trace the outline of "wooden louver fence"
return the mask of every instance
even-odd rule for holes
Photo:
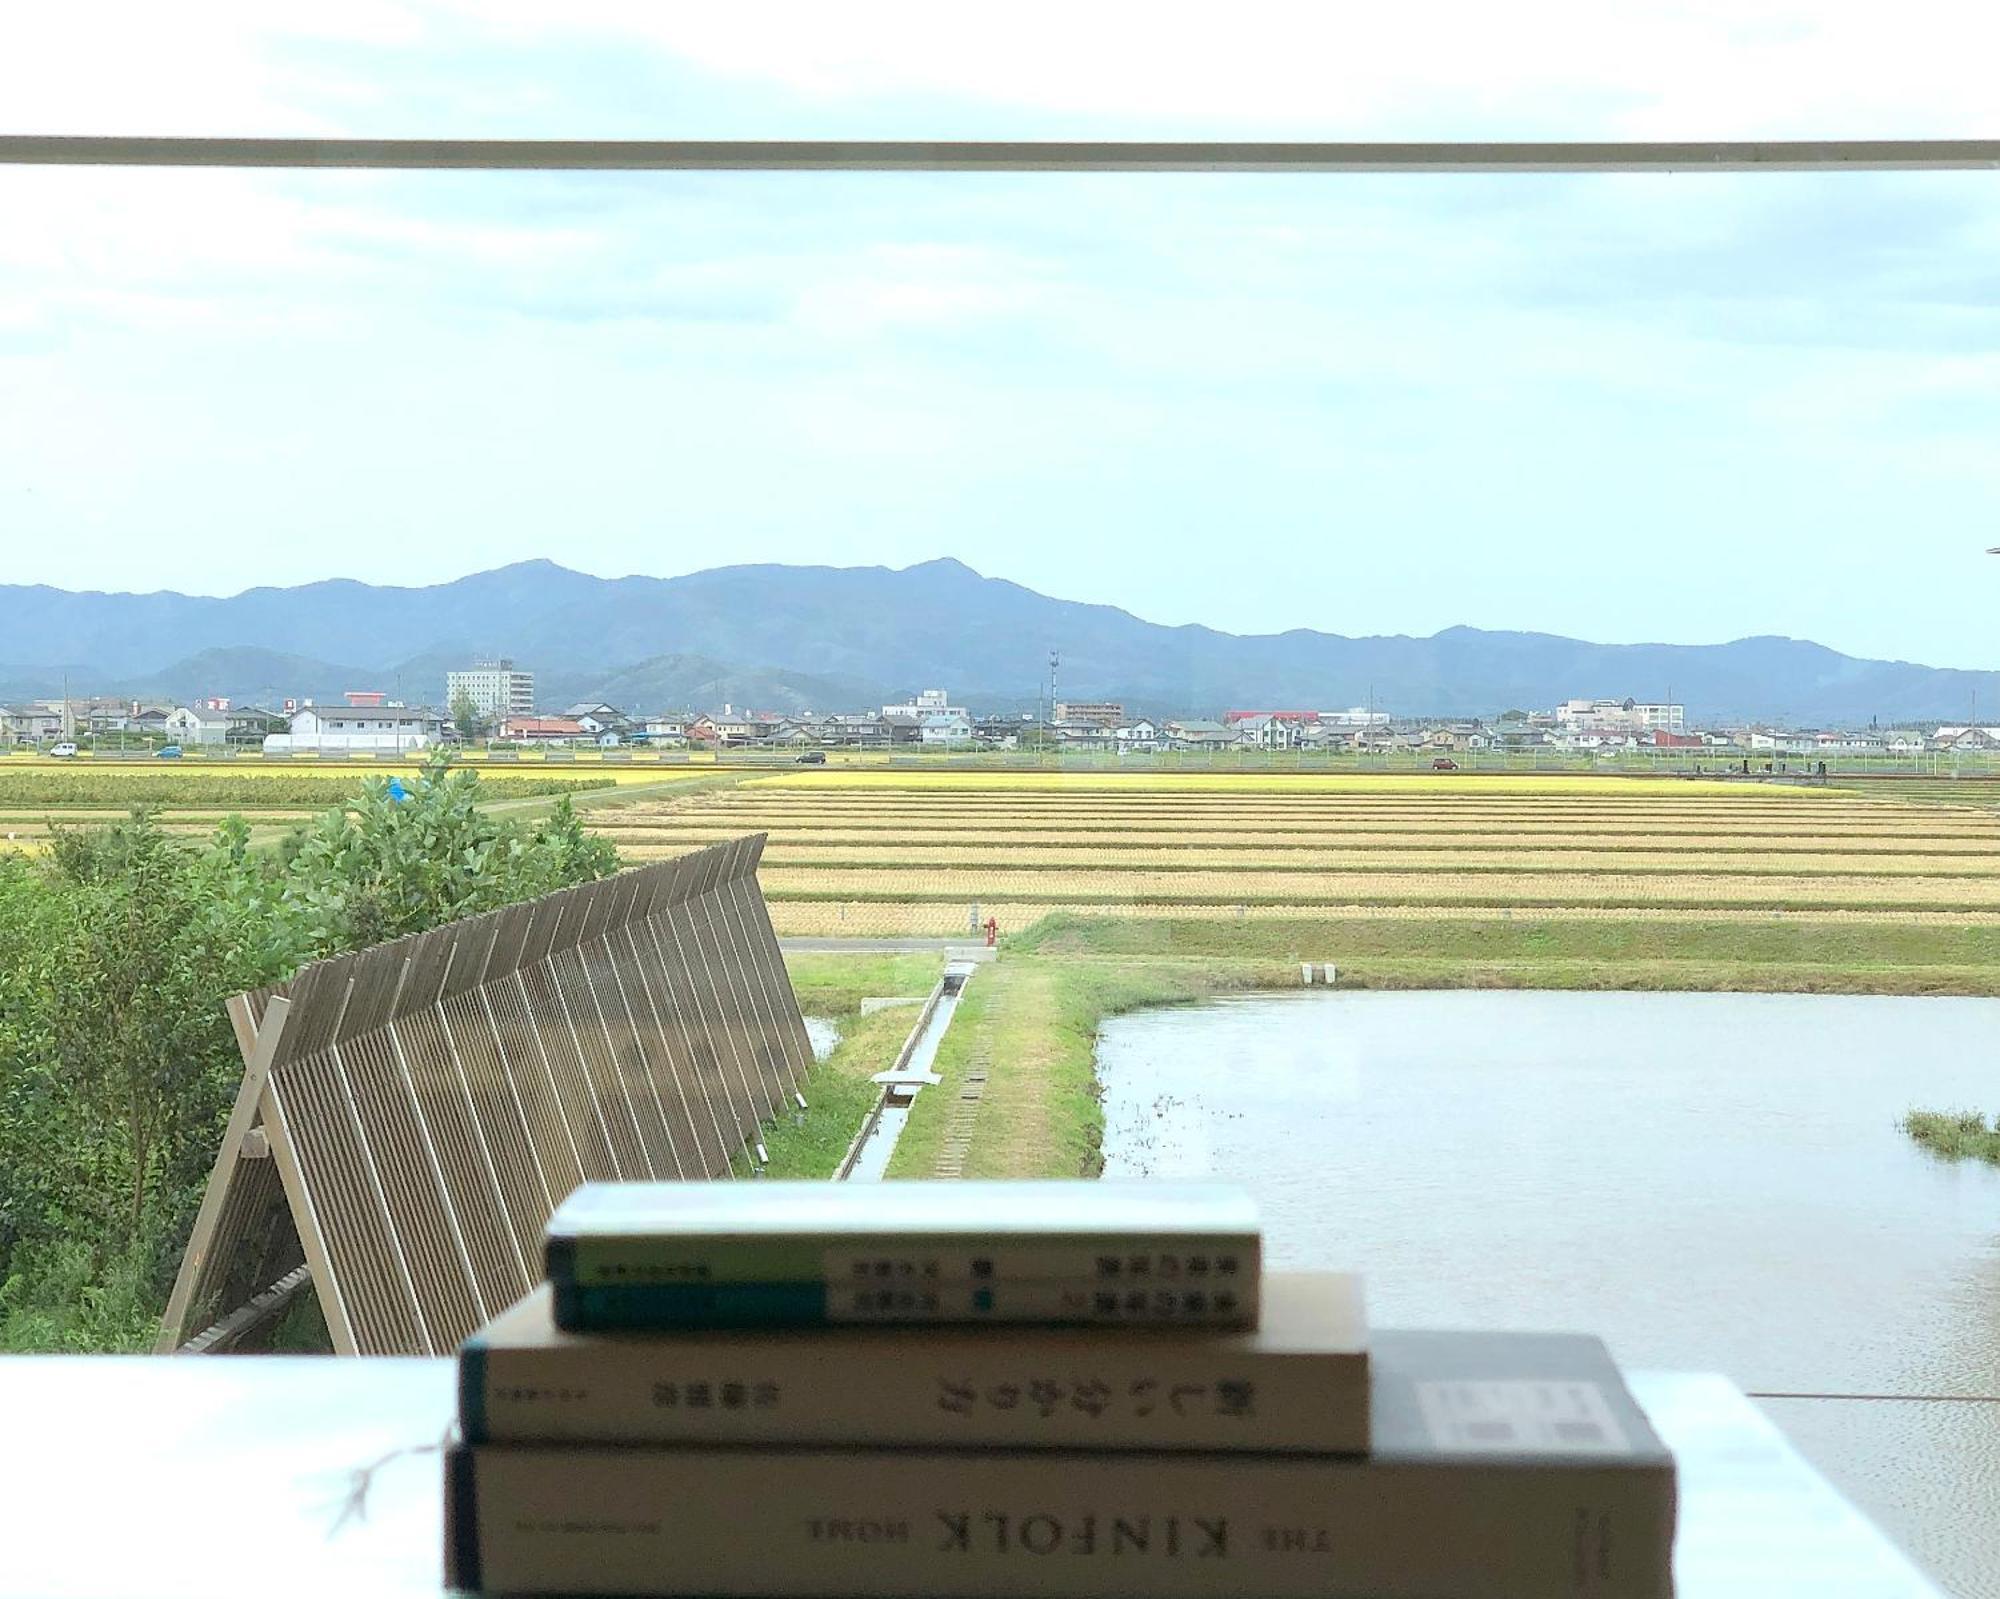
[[[442,1355],[539,1278],[542,1230],[554,1206],[583,1179],[720,1179],[757,1146],[761,1122],[801,1100],[811,1049],[754,874],[764,841],[758,834],[304,968],[289,983],[230,1001],[246,1071],[161,1329],[160,1351],[223,1348],[310,1275],[337,1353]]]

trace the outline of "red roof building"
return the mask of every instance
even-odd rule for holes
[[[498,735],[501,739],[527,742],[587,739],[592,736],[578,721],[559,717],[528,717],[517,716],[504,718],[499,725]]]

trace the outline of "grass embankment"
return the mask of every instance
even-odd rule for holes
[[[919,1095],[889,1166],[889,1177],[929,1177],[936,1172],[971,1072],[982,1069],[987,1075],[971,1124],[972,1142],[962,1170],[967,1179],[1094,1176],[1101,1165],[1102,1114],[1093,1065],[1097,1031],[1105,1018],[1141,1007],[1206,999],[1220,993],[1275,986],[1285,982],[1286,968],[1267,961],[1229,964],[1099,961],[1012,955],[976,973],[943,1040],[933,1068],[944,1081]]]
[[[829,1179],[881,1092],[869,1079],[892,1064],[917,1016],[914,1007],[898,1007],[860,1015],[862,997],[925,996],[935,984],[943,963],[939,956],[805,956],[789,957],[786,965],[803,1014],[831,1019],[839,1029],[839,1042],[826,1060],[815,1064],[803,1087],[809,1110],[777,1117],[765,1126],[764,1140],[769,1159],[765,1175],[776,1178]],[[747,1163],[739,1161],[739,1175],[748,1175]]]
[[[1539,919],[1392,920],[1375,918],[1215,921],[1053,915],[1007,941],[1008,950],[1026,955],[1211,967],[1224,974],[1281,960],[1296,984],[1298,961],[1333,962],[1343,988],[1500,988],[2000,995],[2000,926],[1895,922],[1809,923]]]
[[[1941,1157],[1954,1160],[1972,1158],[2000,1165],[2000,1114],[1989,1121],[1979,1113],[1970,1111],[1950,1112],[1916,1110],[1909,1113],[1900,1124],[1903,1130],[1918,1143]]]
[[[794,772],[754,778],[751,786],[764,789],[873,791],[1048,792],[1167,793],[1180,795],[1278,793],[1289,795],[1393,793],[1397,794],[1615,796],[1738,797],[1746,791],[1739,785],[1717,780],[1553,774],[1492,774],[1473,778],[1464,773],[1169,771],[1146,769],[1108,772],[1063,770],[1005,771],[975,770]],[[1825,792],[1800,788],[1783,790],[1787,795]]]

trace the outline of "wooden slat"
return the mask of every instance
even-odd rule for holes
[[[582,1179],[619,1177],[726,1178],[763,1119],[788,1101],[809,1062],[801,1019],[753,879],[762,838],[735,841],[302,969],[290,982],[231,1002],[247,1072],[160,1337],[161,1348],[180,1347],[191,1319],[208,1329],[247,1327],[274,1307],[253,1297],[305,1261],[339,1353],[444,1354],[539,1277],[542,1229],[552,1208]],[[270,1161],[239,1158],[253,1128],[269,1139]],[[234,1342],[234,1332],[202,1340],[203,1349]]]

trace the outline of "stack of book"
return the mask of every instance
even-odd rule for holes
[[[1358,1278],[1338,1273],[1265,1273],[1255,1206],[1233,1186],[1165,1183],[587,1185],[550,1220],[546,1283],[468,1342],[460,1355],[460,1437],[447,1457],[447,1579],[461,1590],[524,1593],[1101,1599],[1223,1595],[1651,1599],[1671,1593],[1674,1467],[1596,1338],[1522,1333],[1368,1332]]]

